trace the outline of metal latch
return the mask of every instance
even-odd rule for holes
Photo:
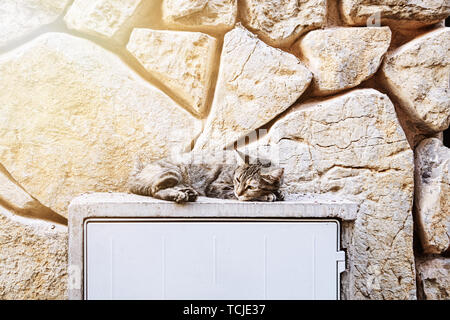
[[[346,267],[345,261],[346,263],[345,255],[345,251],[338,251],[337,253],[336,251],[336,255],[337,267],[338,273],[341,273],[345,271]]]

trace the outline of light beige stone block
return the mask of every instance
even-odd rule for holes
[[[206,149],[210,150],[223,148],[229,145],[260,127],[291,106],[302,94],[311,82],[312,76],[311,72],[293,55],[267,45],[240,25],[226,34],[221,57],[220,67],[213,104],[203,132],[195,146],[196,150]]]
[[[211,75],[215,67],[215,52],[217,44],[217,39],[208,35],[197,32],[184,32],[160,30],[142,29],[138,28],[133,30],[127,46],[128,51],[132,53],[144,67],[147,71],[160,80],[166,85],[188,105],[191,111],[200,116],[203,116],[205,112],[209,89],[211,84]]]
[[[264,41],[273,46],[280,47],[285,47],[289,46],[301,35],[311,30],[323,27],[326,23],[327,9],[327,0],[306,0],[302,1],[292,0],[242,0],[242,18],[245,26],[260,36]]]
[[[22,216],[43,219],[63,224],[67,224],[67,219],[59,215],[47,207],[43,206],[40,202],[33,197],[24,190],[11,175],[1,163],[0,165],[0,205],[14,213]]]
[[[170,27],[181,29],[218,33],[222,33],[232,29],[236,22],[238,10],[237,5],[237,0],[163,0],[162,9],[163,21]]]
[[[112,39],[122,43],[127,41],[133,27],[139,25],[149,18],[150,11],[156,10],[159,3],[157,0],[117,0],[113,1],[107,0],[75,0],[70,8],[64,18],[68,28],[91,35],[108,39]]]
[[[18,217],[10,211],[0,205],[0,299],[13,300],[53,300],[67,299],[68,240],[67,227],[65,226],[36,219]]]
[[[417,266],[419,290],[420,290],[419,297],[426,300],[450,300],[450,258],[437,257],[435,258],[423,258],[417,259]]]
[[[151,85],[136,74],[115,55],[87,40],[61,33],[48,33],[19,48],[0,57],[0,158],[17,182],[44,205],[65,216],[68,204],[73,197],[88,191],[125,191],[128,175],[132,167],[134,154],[142,153],[151,158],[160,158],[186,149],[201,130],[201,123],[179,106],[164,93]]]
[[[436,23],[450,15],[450,2],[446,0],[379,0],[375,1],[361,0],[341,0],[341,15],[346,22],[351,25],[356,25],[363,26],[368,24],[373,25],[379,23],[392,25],[393,27],[414,28],[423,27],[423,26]]]
[[[69,2],[69,0],[1,0],[0,3],[0,47],[6,45],[12,41],[16,40],[38,29],[55,21],[63,13],[65,8]]]
[[[276,164],[284,168],[285,184],[284,189],[287,193],[325,193],[343,197],[359,203],[359,211],[350,237],[343,236],[343,247],[348,249],[349,269],[343,280],[349,282],[349,289],[343,292],[344,299],[416,299],[413,242],[413,227],[412,210],[414,182],[413,178],[414,164],[413,152],[397,119],[394,106],[387,96],[373,89],[359,89],[340,96],[321,101],[315,100],[295,106],[274,124],[265,138],[248,147],[250,153],[257,153],[262,157],[268,157]]]
[[[416,217],[415,221],[418,227],[420,240],[425,253],[440,254],[450,249],[450,149],[444,146],[441,140],[434,138],[430,138],[422,141],[415,149],[415,211]]]
[[[336,92],[354,87],[371,77],[378,70],[383,58],[389,47],[391,39],[391,32],[388,27],[372,28],[340,28],[310,31],[307,35],[297,42],[296,46],[308,67],[314,74],[314,86],[313,93],[317,95],[324,95],[336,93]]]
[[[387,54],[381,69],[382,73],[382,79],[389,92],[397,98],[401,106],[421,131],[432,133],[443,131],[449,127],[450,121],[450,90],[449,86],[450,76],[450,28],[439,28],[412,41]]]

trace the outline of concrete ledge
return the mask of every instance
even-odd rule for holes
[[[275,202],[245,202],[234,200],[225,200],[201,197],[196,202],[181,204],[132,194],[120,193],[91,193],[74,198],[69,206],[69,221],[74,222],[79,221],[79,218],[100,217],[225,217],[268,217],[313,218],[338,218],[344,220],[356,220],[357,204],[340,198],[327,195],[291,195],[285,201]]]
[[[83,299],[83,289],[84,221],[89,218],[292,218],[336,218],[346,221],[351,221],[356,219],[358,208],[357,204],[340,198],[328,195],[289,195],[285,201],[277,202],[243,202],[235,200],[225,200],[200,197],[196,202],[180,204],[132,194],[120,193],[91,193],[74,198],[69,206],[69,299]]]

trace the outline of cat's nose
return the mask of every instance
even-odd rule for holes
[[[236,188],[235,191],[235,195],[238,197],[242,195],[244,191],[243,188]]]

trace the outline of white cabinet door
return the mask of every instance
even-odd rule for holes
[[[338,251],[339,225],[337,221],[263,220],[208,221],[188,220],[117,220],[95,219],[85,223],[85,298],[92,299],[337,299],[339,295],[339,274]]]

